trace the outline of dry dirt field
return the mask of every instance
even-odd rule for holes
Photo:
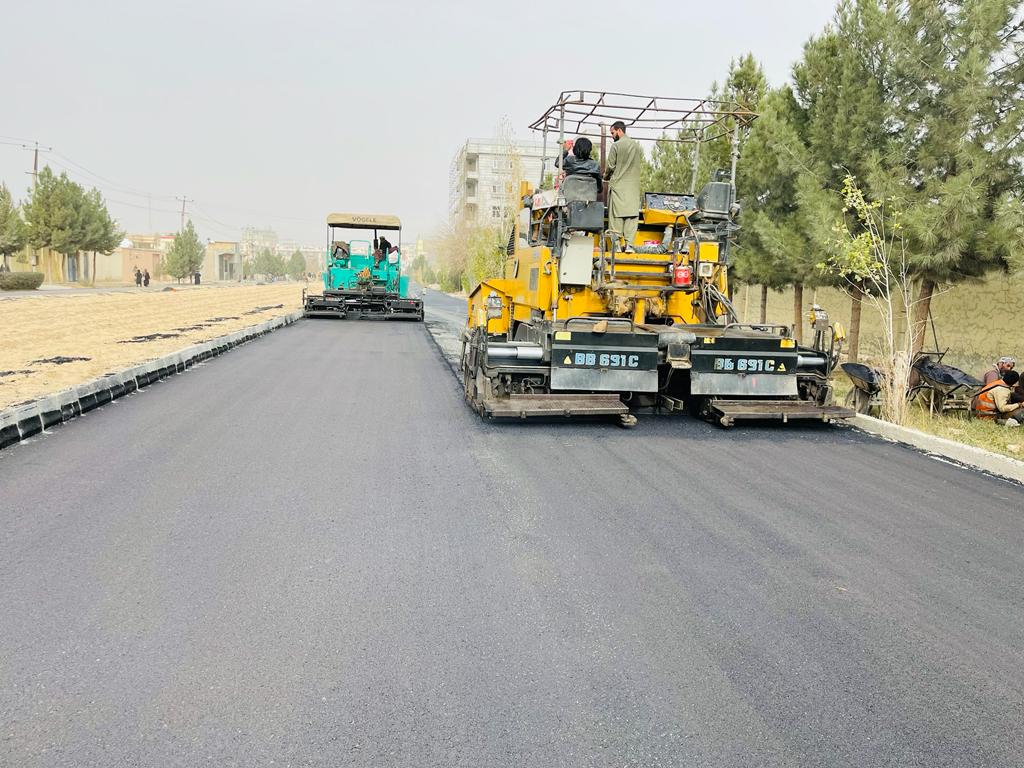
[[[172,291],[126,292],[26,293],[0,293],[0,409],[32,399],[189,346],[300,309],[303,284],[289,283],[277,285],[188,287]],[[65,363],[61,358],[85,358]]]

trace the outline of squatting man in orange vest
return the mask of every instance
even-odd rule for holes
[[[1006,370],[999,379],[983,387],[975,398],[973,411],[975,416],[980,419],[993,420],[1008,427],[1017,427],[1024,424],[1024,404],[1011,402],[1011,390],[1020,382],[1020,376],[1016,371]]]

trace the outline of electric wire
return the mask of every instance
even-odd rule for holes
[[[180,210],[157,207],[120,200],[109,195],[124,195],[165,203],[176,199],[175,195],[148,191],[122,184],[87,167],[69,156],[50,147],[45,147],[50,156],[46,164],[55,166],[81,181],[97,188],[104,192],[109,203],[141,210],[163,213],[180,214]],[[200,212],[193,217],[232,233],[239,232],[249,226],[225,221],[210,214],[207,209],[233,211],[259,217],[266,221],[289,221],[311,223],[311,217],[293,216],[256,211],[203,200],[201,207],[191,200],[193,209]],[[0,145],[21,146],[31,149],[36,141],[12,136],[0,136]]]

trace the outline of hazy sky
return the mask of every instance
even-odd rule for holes
[[[0,178],[20,198],[29,184],[30,154],[9,141],[35,138],[56,151],[42,156],[56,170],[63,165],[77,181],[100,188],[123,227],[130,231],[174,231],[178,225],[176,196],[185,195],[201,238],[237,239],[242,225],[272,226],[283,237],[318,245],[324,240],[324,215],[333,209],[399,213],[406,224],[405,238],[428,233],[446,217],[449,163],[467,136],[491,136],[505,114],[521,139],[531,137],[527,127],[563,90],[584,88],[672,96],[700,96],[725,75],[730,59],[750,50],[761,61],[773,85],[786,79],[803,43],[830,19],[835,0],[686,2],[678,0],[541,4],[526,2],[425,2],[293,0],[289,2],[198,0],[7,1],[2,5],[3,41],[0,52]]]

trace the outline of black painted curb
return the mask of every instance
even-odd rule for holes
[[[75,387],[0,411],[0,449],[13,445],[55,425],[63,423],[168,376],[183,372],[194,365],[221,354],[233,348],[295,322],[304,314],[299,310],[184,349],[142,364],[89,381]]]

